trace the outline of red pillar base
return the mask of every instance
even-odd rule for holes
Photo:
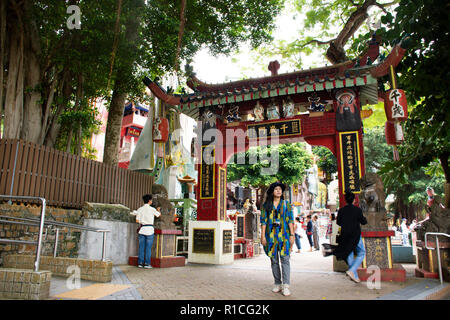
[[[418,266],[415,270],[415,276],[418,277],[424,278],[439,279],[439,274],[436,272],[430,272],[424,269],[418,268]]]
[[[394,268],[380,269],[381,273],[381,279],[379,279],[383,282],[405,282],[406,280],[406,270],[400,265],[394,265]],[[369,272],[368,272],[366,268],[359,268],[357,271],[359,277],[361,281],[366,281],[369,277],[373,276],[373,270]]]
[[[157,268],[179,267],[184,267],[185,265],[185,257],[181,256],[177,256],[175,257],[153,258],[151,258],[151,266]],[[137,266],[138,258],[137,256],[130,256],[128,262],[128,264],[133,266]]]

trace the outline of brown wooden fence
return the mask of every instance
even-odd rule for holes
[[[42,197],[46,199],[48,205],[69,208],[81,208],[85,202],[122,204],[133,210],[142,205],[142,194],[151,193],[153,177],[145,174],[131,171],[114,166],[106,165],[100,162],[91,160],[30,142],[19,140],[0,139],[0,195],[31,196]]]

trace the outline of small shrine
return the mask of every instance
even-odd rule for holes
[[[147,120],[148,112],[149,111],[146,107],[130,102],[124,106],[124,111],[122,121],[121,133],[120,138],[119,161],[119,167],[127,169],[134,150],[138,140]]]

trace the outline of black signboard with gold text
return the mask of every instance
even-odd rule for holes
[[[219,212],[218,216],[220,221],[224,221],[226,216],[226,169],[224,168],[219,168],[219,181],[218,186],[219,190],[218,194],[219,200],[219,204],[218,208]]]
[[[232,253],[232,244],[233,246],[232,239],[232,230],[223,230],[223,254]]]
[[[360,183],[359,181],[361,177],[361,166],[359,144],[359,136],[358,131],[352,131],[350,132],[339,132],[340,147],[341,163],[341,172],[343,189],[343,193],[350,191],[354,193],[360,193]]]
[[[261,138],[278,136],[281,137],[301,134],[301,124],[300,119],[294,119],[296,120],[281,121],[259,124],[252,125],[248,125],[248,135],[250,139],[254,139]]]
[[[195,253],[206,253],[215,254],[214,245],[215,230],[213,229],[195,229],[194,227],[193,232],[193,247],[192,252]]]
[[[200,176],[200,199],[213,199],[215,196],[215,164],[214,166],[215,158],[214,160],[215,154],[215,146],[202,146],[202,152],[201,159],[202,157]],[[204,160],[204,155],[208,155],[211,157]],[[206,151],[205,148],[211,149]]]

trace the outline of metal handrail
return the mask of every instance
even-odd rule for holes
[[[45,218],[45,214],[46,202],[45,198],[40,197],[22,196],[0,195],[0,198],[13,199],[35,200],[39,200],[42,202],[41,217],[40,216],[39,231],[37,245],[36,254],[36,258],[34,266],[34,271],[37,272],[39,271],[40,256],[41,252],[42,244],[42,235],[44,226]]]
[[[68,223],[49,220],[44,222],[44,225],[46,225],[64,227],[83,230],[101,232],[103,229],[85,226],[74,224]],[[0,219],[6,218],[7,219],[11,219],[23,221],[27,221],[31,222],[27,225],[34,225],[39,224],[39,219],[29,218],[22,218],[7,216],[0,215]],[[0,222],[2,221],[4,220],[0,220]]]
[[[430,250],[435,250],[432,248],[427,246],[427,235],[435,235],[436,237],[436,247],[438,259],[438,265],[440,280],[442,286],[443,282],[443,277],[442,273],[440,256],[439,243],[438,236],[443,236],[450,237],[450,235],[445,233],[444,233],[429,232],[425,233],[424,242],[425,240],[425,247]]]
[[[106,261],[106,252],[105,248],[106,240],[106,232],[112,232],[109,230],[79,225],[54,221],[45,221],[45,205],[46,201],[45,198],[25,196],[14,196],[0,195],[0,198],[13,199],[40,200],[43,204],[41,211],[41,219],[26,218],[22,218],[7,216],[0,216],[0,218],[4,218],[25,221],[23,222],[4,220],[0,219],[0,223],[28,225],[34,226],[39,225],[39,230],[38,241],[35,242],[20,240],[0,239],[0,242],[7,243],[30,244],[37,245],[35,267],[35,272],[39,271],[40,256],[42,248],[42,235],[44,226],[49,226],[64,227],[86,231],[101,232],[103,233],[102,253],[102,261]],[[57,252],[59,232],[59,228],[56,228],[56,232],[54,250],[54,257],[57,257]]]

